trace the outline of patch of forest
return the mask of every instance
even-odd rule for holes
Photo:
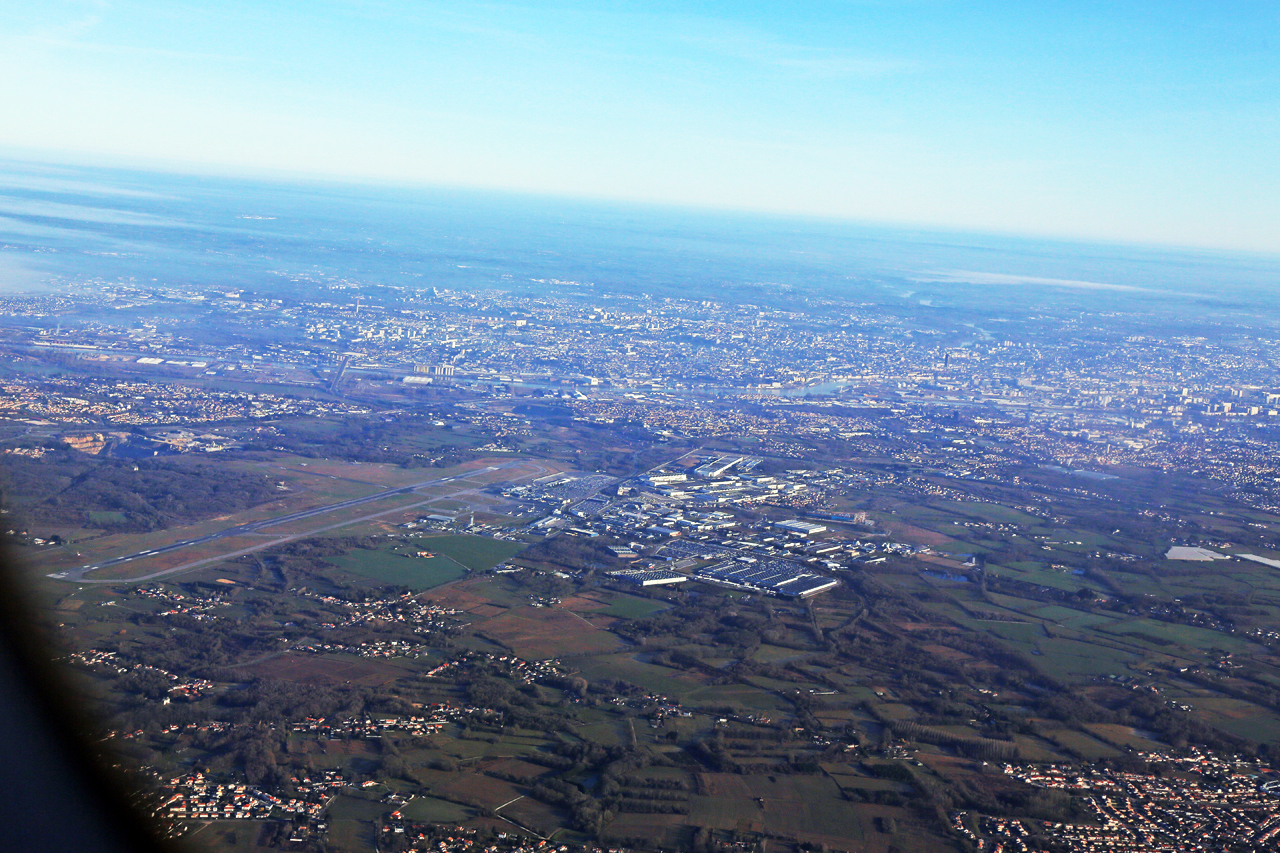
[[[36,524],[89,526],[113,532],[143,532],[248,509],[278,496],[273,480],[268,475],[239,472],[214,463],[192,463],[167,460],[142,460],[137,462],[89,456],[68,450],[50,453],[41,458],[14,457],[6,462],[4,483],[0,487],[0,500],[23,528]]]

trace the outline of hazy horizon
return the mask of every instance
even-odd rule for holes
[[[0,264],[10,288],[87,279],[279,290],[295,279],[413,287],[528,288],[540,281],[571,280],[607,292],[678,294],[733,301],[773,300],[791,291],[895,304],[990,310],[993,306],[1078,305],[1083,311],[1136,304],[1215,311],[1248,311],[1280,280],[1280,259],[1262,254],[1059,240],[784,216],[462,189],[249,179],[0,161]]]
[[[0,69],[25,83],[0,93],[7,120],[0,149],[35,156],[249,175],[277,174],[462,187],[1073,239],[1280,252],[1280,175],[1272,152],[1280,114],[1276,15],[1266,4],[1142,4],[1121,8],[961,6],[924,0],[868,3],[819,2],[799,8],[768,4],[619,4],[603,9],[567,0],[454,8],[444,4],[277,4],[268,9],[222,1],[196,10],[137,0],[122,4],[71,3],[29,8],[0,24]]]

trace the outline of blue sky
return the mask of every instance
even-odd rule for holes
[[[470,186],[1003,232],[1280,252],[1280,4],[1269,3],[909,2],[631,2],[456,3],[307,0],[303,2],[6,2],[0,22],[0,147],[20,156],[141,163],[238,173],[280,171],[385,181]]]

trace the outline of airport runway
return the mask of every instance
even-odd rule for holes
[[[523,460],[513,460],[498,466],[489,466],[449,477],[426,481],[402,487],[387,489],[373,494],[328,505],[299,511],[285,515],[234,526],[200,537],[186,540],[72,569],[49,574],[49,578],[74,582],[91,582],[83,576],[90,572],[224,538],[258,532],[270,527],[382,500],[392,496],[413,494],[419,489],[446,484],[472,476],[523,464]],[[164,570],[165,575],[173,570]]]

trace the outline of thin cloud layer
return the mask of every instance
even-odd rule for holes
[[[915,277],[910,280],[923,283],[959,283],[963,284],[1016,286],[1023,285],[1042,286],[1077,289],[1140,292],[1152,292],[1152,289],[1132,285],[1021,275],[990,273],[970,271],[942,271]]]

